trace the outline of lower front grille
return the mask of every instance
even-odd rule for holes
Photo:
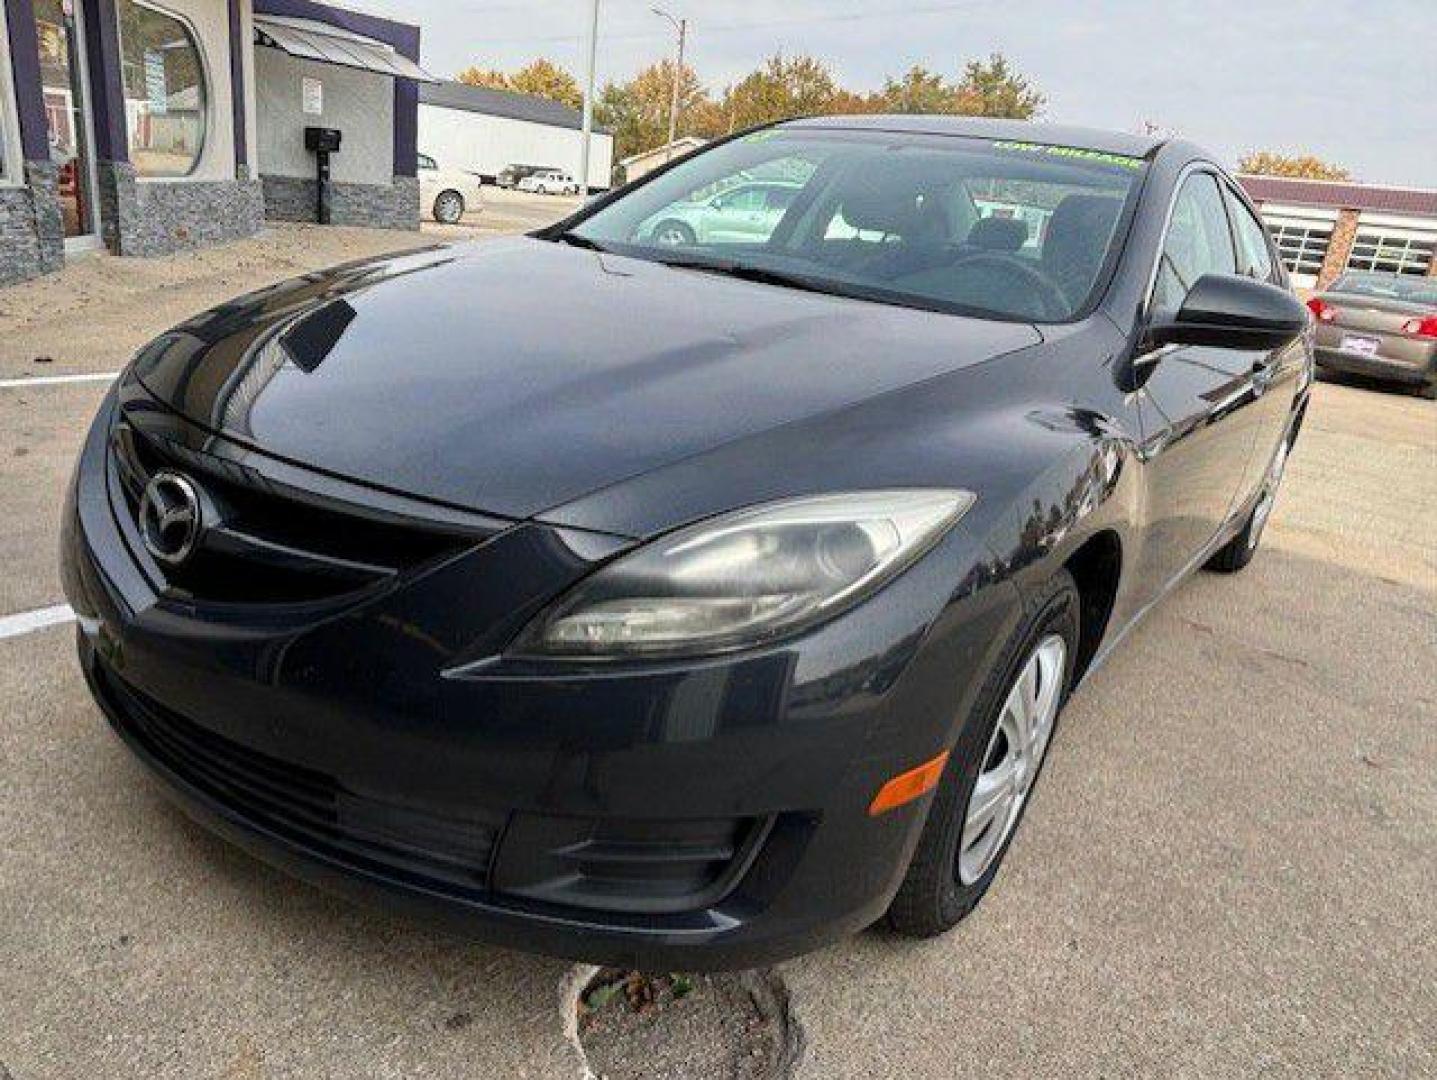
[[[547,816],[466,810],[454,815],[372,798],[346,789],[335,776],[260,753],[198,725],[125,683],[97,656],[90,659],[92,685],[116,728],[171,774],[244,823],[334,863],[445,894],[470,898],[496,893],[559,906],[639,916],[694,911],[718,902],[736,886],[751,864],[775,820],[769,817],[665,821]]]
[[[381,801],[346,791],[333,776],[266,756],[205,729],[129,687],[96,659],[94,673],[97,692],[105,699],[112,722],[169,771],[245,821],[340,864],[462,894],[481,892],[487,885],[491,855],[504,820],[499,816],[486,820],[440,815],[424,809]]]

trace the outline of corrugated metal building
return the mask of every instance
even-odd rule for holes
[[[559,168],[577,177],[581,166],[582,118],[580,112],[554,100],[453,82],[421,86],[419,110],[419,149],[443,166],[474,172],[491,182],[507,164],[524,164]],[[589,184],[591,188],[608,188],[613,160],[613,136],[608,130],[595,124],[591,150]]]

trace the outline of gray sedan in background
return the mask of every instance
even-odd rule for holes
[[[1367,272],[1347,272],[1328,289],[1315,295],[1307,302],[1316,320],[1316,362],[1319,368],[1370,376],[1418,387],[1424,398],[1437,398],[1437,279]]]

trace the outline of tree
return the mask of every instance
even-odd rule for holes
[[[554,100],[576,109],[582,107],[582,94],[578,82],[568,71],[544,58],[537,58],[511,75],[495,69],[483,69],[472,66],[461,71],[455,78],[458,82],[536,96]]]
[[[1014,69],[1001,53],[992,53],[987,61],[971,61],[965,65],[962,77],[955,89],[956,101],[954,111],[963,115],[1005,118],[1030,119],[1039,113],[1046,101],[1045,95]]]
[[[596,119],[614,132],[616,158],[621,159],[662,145],[667,140],[668,120],[673,83],[674,61],[666,59],[641,71],[626,84],[609,83],[604,86],[596,104]],[[699,134],[709,137],[722,133],[714,128],[721,123],[694,70],[686,64],[680,73],[678,135]]]
[[[879,95],[884,111],[898,113],[935,114],[951,113],[956,111],[958,103],[956,91],[940,74],[929,71],[921,66],[915,64],[901,79],[887,78]]]
[[[731,129],[737,129],[794,116],[829,114],[838,95],[838,89],[828,69],[818,60],[805,56],[786,58],[776,54],[762,66],[725,91],[721,105],[721,112],[729,118]]]
[[[1342,167],[1322,160],[1312,155],[1290,156],[1268,151],[1251,152],[1240,160],[1238,167],[1241,172],[1272,176],[1341,181],[1350,180],[1350,172]]]
[[[841,88],[836,91],[826,111],[830,115],[858,115],[879,113],[890,111],[888,105],[882,92],[862,94]]]
[[[457,82],[469,85],[506,90],[511,89],[507,74],[495,69],[481,69],[476,66],[472,66],[459,72],[455,77]]]
[[[582,93],[578,81],[568,71],[544,58],[538,58],[509,77],[510,86],[516,92],[555,100],[575,109],[582,108]]]

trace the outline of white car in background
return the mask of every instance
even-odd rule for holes
[[[420,152],[417,156],[421,211],[431,214],[435,221],[446,224],[458,223],[465,212],[477,212],[483,209],[482,181],[478,175],[464,171],[440,166],[433,157]]]
[[[535,173],[519,181],[517,188],[521,191],[546,194],[578,194],[580,189],[579,182],[571,175],[556,168]]]

